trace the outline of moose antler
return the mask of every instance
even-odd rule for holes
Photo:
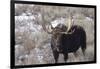
[[[67,28],[68,29],[64,32],[59,32],[62,34],[72,34],[75,30],[75,29],[71,31],[70,30],[73,24],[72,18],[73,19],[71,14],[69,14],[68,19],[68,24],[66,21],[66,24],[65,24]],[[69,31],[70,31],[70,32],[69,33]]]
[[[68,17],[68,26],[67,33],[69,31],[72,25],[72,18],[70,14]]]

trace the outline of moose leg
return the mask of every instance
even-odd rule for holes
[[[58,61],[59,53],[57,51],[53,51],[54,59],[55,59],[55,63],[59,62]]]
[[[81,48],[83,55],[84,57],[85,55],[85,50],[87,49],[82,46]]]
[[[86,35],[84,39],[83,37],[83,42],[81,44],[81,48],[84,56],[85,56],[86,44]]]
[[[64,54],[64,60],[66,64],[66,60],[68,59],[68,53],[64,53],[63,56]]]
[[[78,57],[78,53],[76,52],[73,53],[75,57]]]
[[[78,52],[73,52],[73,53],[75,57],[74,56],[74,61],[76,61],[76,63],[79,59],[78,54]]]
[[[85,57],[85,49],[82,49],[83,54]]]

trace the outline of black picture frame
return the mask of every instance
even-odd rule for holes
[[[10,66],[12,68],[23,68],[38,67],[42,67],[47,66],[45,67],[49,66],[53,66],[68,65],[74,65],[85,64],[89,64],[96,63],[96,5],[88,5],[74,4],[59,3],[42,2],[30,1],[18,1],[14,0],[16,1],[12,0],[11,0],[10,5],[10,22],[11,20],[10,29],[10,33],[11,31],[10,36],[10,45],[11,43],[10,48],[10,61],[11,59]],[[65,63],[49,64],[43,64],[29,65],[20,65],[16,66],[15,63],[15,47],[14,49],[15,41],[15,16],[14,18],[15,14],[15,4],[29,4],[44,5],[58,6],[62,6],[77,7],[90,8],[94,8],[95,12],[94,10],[94,24],[95,22],[94,27],[94,61],[79,62],[75,62]]]

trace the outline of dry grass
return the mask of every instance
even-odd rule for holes
[[[28,30],[31,30],[27,28],[27,30],[23,32],[19,32],[22,30],[18,30],[20,31],[15,32],[15,39],[16,43],[15,48],[15,65],[22,65],[39,64],[50,64],[55,62],[54,59],[52,51],[50,41],[51,43],[51,36],[52,35],[48,34],[42,30],[41,31],[33,32]],[[46,12],[44,16],[45,20],[45,24],[48,23],[49,23],[57,18],[62,17],[67,17],[68,13],[67,14],[68,10],[71,10],[71,13],[73,13],[74,19],[74,23],[75,25],[79,25],[83,27],[86,32],[86,37],[87,41],[86,42],[87,48],[85,53],[86,53],[84,57],[80,48],[77,52],[78,56],[76,57],[72,54],[74,53],[69,53],[68,56],[68,62],[67,60],[68,64],[70,62],[78,62],[93,61],[94,59],[94,53],[95,55],[94,50],[94,19],[90,20],[87,18],[85,17],[90,16],[94,17],[92,12],[87,10],[89,10],[91,9],[84,8],[85,9],[79,8],[74,8],[68,7],[70,8],[66,7],[68,8],[63,7],[57,8],[59,7],[52,7],[48,6],[48,10],[46,9],[45,12]],[[32,21],[29,21],[30,24],[31,22],[36,24],[38,25],[42,23],[40,21],[39,23],[39,18],[36,19]],[[61,54],[60,54],[58,63],[63,63],[64,61],[63,59],[63,55]],[[20,28],[20,24],[20,20],[15,22],[16,28]],[[30,26],[25,25],[29,22],[27,21],[22,20],[23,24],[23,26],[28,27]],[[32,10],[33,16],[36,11],[37,14],[37,12],[41,14],[40,10],[34,11],[36,10]],[[17,11],[19,11],[21,10],[18,10],[16,11],[16,15],[20,15],[22,12],[23,14],[22,10],[21,13],[17,13]],[[37,9],[39,9],[39,7],[40,6],[36,6],[34,7],[38,7]],[[85,11],[85,13],[83,12],[81,11]],[[47,7],[43,8],[45,9],[45,8]],[[30,10],[29,8],[28,10]],[[92,8],[91,11],[92,10],[93,10]],[[75,10],[75,14],[74,12]],[[19,23],[17,23],[18,21]]]
[[[54,63],[54,59],[51,47],[50,46],[50,41],[51,35],[47,34],[48,33],[41,31],[43,32],[38,32],[30,33],[26,32],[22,33],[18,32],[16,33],[16,40],[20,42],[18,43],[21,43],[19,47],[17,48],[16,49],[15,54],[18,55],[15,59],[17,59],[16,61],[16,65],[23,65],[38,64],[45,64]],[[89,61],[93,61],[94,59],[94,29],[93,31],[94,27],[92,22],[91,24],[90,21],[86,21],[85,19],[79,19],[77,18],[75,22],[75,24],[82,26],[85,30],[86,31],[87,39],[87,45],[86,54],[84,57],[80,48],[77,52],[78,56],[79,57],[76,57],[72,54],[74,53],[69,53],[68,61],[66,62],[80,62]],[[62,53],[61,55],[60,53],[59,60],[59,61],[57,62],[62,63],[64,62],[63,57]],[[18,40],[17,36],[18,37],[22,38]]]

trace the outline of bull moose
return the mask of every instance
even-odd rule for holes
[[[59,53],[62,53],[64,56],[64,62],[65,60],[65,63],[68,58],[68,53],[72,53],[70,52],[76,53],[77,50],[81,47],[83,54],[84,54],[86,47],[86,34],[83,28],[79,26],[76,25],[72,26],[70,30],[69,29],[69,33],[65,34],[66,33],[59,33],[62,32],[66,31],[65,30],[65,28],[64,30],[65,26],[63,26],[60,28],[59,29],[59,25],[54,29],[58,29],[56,31],[58,30],[61,31],[57,33],[58,32],[54,33],[56,32],[54,31],[53,30],[54,34],[52,34],[51,41],[51,45],[53,52],[55,60],[56,64],[57,63],[59,55]],[[74,32],[71,32],[72,31]]]
[[[53,27],[51,32],[48,33],[51,34],[51,47],[53,52],[54,60],[55,58],[55,63],[59,62],[58,61],[59,54],[62,53],[64,56],[64,62],[65,60],[65,63],[68,58],[68,53],[72,53],[76,54],[76,52],[80,47],[82,49],[83,55],[85,55],[86,45],[86,33],[84,29],[80,26],[76,25],[73,25],[67,33],[66,34],[67,27],[65,25],[61,24],[57,25],[54,29]]]
[[[70,28],[67,26],[63,24],[58,24],[54,29],[52,25],[50,25],[51,27],[51,31],[49,31],[44,23],[45,21],[44,22],[44,18],[42,15],[42,19],[41,23],[44,31],[48,33],[49,34],[51,34],[51,47],[53,52],[54,60],[55,58],[55,63],[59,62],[58,61],[59,54],[62,53],[64,56],[64,61],[66,62],[68,58],[68,53],[74,53],[76,55],[77,50],[80,48],[82,49],[83,55],[85,55],[86,45],[86,33],[83,27],[76,25],[75,25],[70,26]],[[69,17],[69,25],[71,25],[71,20]]]

